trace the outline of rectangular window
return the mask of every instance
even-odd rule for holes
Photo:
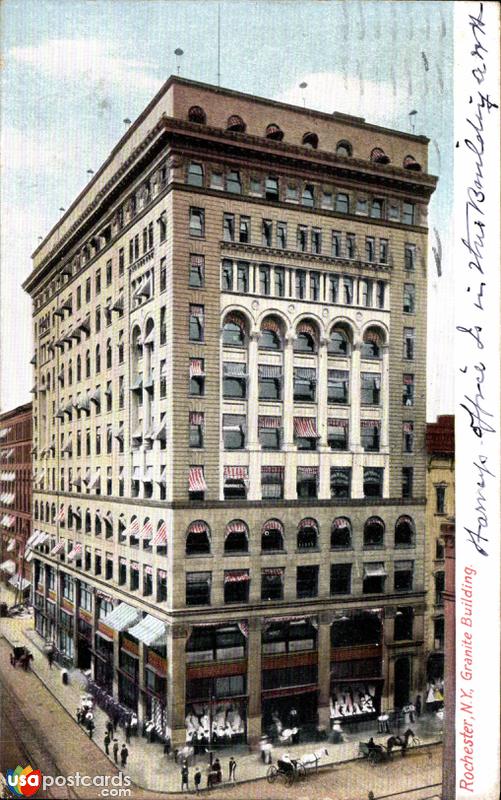
[[[376,285],[376,289],[377,295],[376,294],[377,306],[380,310],[385,308],[385,291],[386,287],[384,281],[377,281]]]
[[[226,362],[223,365],[223,397],[230,399],[246,399],[246,390],[247,386],[246,371],[245,364]]]
[[[284,482],[284,471],[282,467],[270,467],[269,466],[261,468],[261,478],[262,500],[275,500],[283,498]]]
[[[237,288],[238,292],[243,293],[247,293],[249,290],[249,265],[244,262],[239,262],[237,265]]]
[[[222,271],[221,275],[222,291],[233,291],[233,262],[225,258],[222,263]]]
[[[112,282],[112,260],[108,260],[106,264],[106,286],[110,286]]]
[[[250,217],[246,216],[240,216],[239,239],[240,243],[250,243],[251,239],[251,221]]]
[[[78,286],[76,292],[76,308],[79,309],[81,308],[81,286]]]
[[[349,305],[353,304],[353,279],[349,277],[345,276],[343,279],[343,300],[344,304]]]
[[[269,200],[278,201],[279,199],[279,183],[277,178],[270,176],[268,176],[265,181],[265,199]]]
[[[363,590],[363,594],[379,594],[384,592],[385,585],[385,581],[387,574],[385,568],[384,562],[372,562],[364,565]]]
[[[369,209],[368,201],[366,198],[358,197],[356,204],[356,214],[359,215],[367,216]]]
[[[160,333],[159,340],[161,346],[166,344],[167,338],[167,334],[166,315],[167,309],[165,305],[160,308]]]
[[[413,203],[404,202],[402,208],[402,222],[405,224],[411,225],[415,224],[415,207]]]
[[[331,257],[336,258],[342,257],[341,256],[342,235],[340,231],[336,231],[332,230],[331,247]]]
[[[95,293],[97,297],[100,294],[101,290],[101,270],[97,268],[95,276]]]
[[[404,328],[403,349],[403,354],[405,359],[412,360],[414,359],[415,328]]]
[[[380,446],[380,422],[376,420],[367,420],[363,419],[361,422],[361,443],[365,452],[379,452]]]
[[[269,568],[261,570],[261,600],[283,600],[283,569],[275,568],[277,569]]]
[[[199,255],[191,254],[190,257],[189,286],[192,288],[202,288],[204,285],[204,279],[205,259],[203,255]]]
[[[317,499],[318,495],[318,468],[314,467],[297,467],[297,479],[296,486],[298,499],[302,500],[311,499]]]
[[[415,313],[415,284],[405,283],[403,290],[403,311],[406,313]]]
[[[282,297],[285,295],[285,273],[284,268],[280,267],[274,267],[275,296]]]
[[[382,497],[383,487],[384,469],[380,468],[364,467],[363,480],[363,485],[364,497]]]
[[[414,406],[414,374],[403,374],[403,391],[402,404],[405,406]]]
[[[246,420],[244,416],[240,415],[224,414],[222,423],[224,448],[228,450],[237,450],[244,449],[246,445]]]
[[[335,275],[328,275],[328,296],[329,302],[334,303],[338,303],[339,293],[339,276]]]
[[[349,372],[342,370],[328,370],[328,403],[345,404],[349,403]]]
[[[226,176],[226,191],[231,193],[240,194],[242,189],[240,175],[238,171],[229,171]]]
[[[373,373],[365,373],[361,372],[361,399],[362,405],[379,405],[380,401],[381,378],[379,374]]]
[[[348,420],[344,419],[337,419],[329,418],[328,421],[327,434],[328,444],[332,451],[346,451],[348,448],[349,437],[348,436]]]
[[[223,172],[212,172],[210,179],[210,189],[223,190],[224,186]]]
[[[192,411],[189,414],[189,444],[190,448],[202,448],[204,445],[204,412]]]
[[[286,190],[286,201],[293,203],[298,203],[298,189],[296,185],[287,185]]]
[[[91,281],[90,277],[86,279],[85,292],[85,297],[86,303],[90,303],[91,297]]]
[[[318,596],[318,579],[319,567],[315,565],[316,566],[301,566],[297,567],[296,580],[296,594],[298,599],[305,598],[313,598]]]
[[[161,244],[166,240],[167,234],[167,216],[166,212],[163,212],[157,221],[159,229],[159,240]],[[202,219],[203,217],[203,209],[202,211]],[[190,219],[191,217],[191,210],[190,212]]]
[[[403,421],[402,440],[403,453],[413,453],[414,449],[414,423],[411,421]]]
[[[329,210],[333,210],[334,205],[333,196],[332,192],[328,191],[323,191],[321,198],[321,208]]]
[[[167,261],[166,257],[163,257],[160,262],[160,292],[164,292],[167,287]]]
[[[235,218],[234,214],[229,214],[225,213],[223,216],[223,240],[229,242],[233,242],[235,239]]]
[[[314,402],[316,398],[316,372],[314,368],[310,368],[294,367],[294,373],[293,396],[295,402]]]
[[[382,264],[388,264],[389,252],[389,241],[386,239],[379,239],[379,262]]]
[[[336,595],[341,594],[346,595],[351,594],[351,578],[352,564],[331,564],[330,581],[330,595]]]
[[[125,257],[124,250],[125,249],[121,248],[119,249],[118,258],[119,276],[122,276],[124,274],[125,266]]]
[[[270,295],[270,270],[269,266],[265,265],[260,265],[259,270],[259,290],[260,294],[265,295]]]
[[[249,590],[250,578],[248,570],[241,570],[237,571],[226,571],[224,574],[224,603],[247,603],[249,599]]]
[[[404,250],[404,266],[406,270],[411,271],[415,271],[416,259],[416,244],[406,243]]]
[[[134,238],[134,258],[135,260],[139,258],[140,256],[139,234],[137,234]]]
[[[366,261],[371,262],[375,261],[375,241],[374,237],[366,237]]]
[[[355,234],[351,233],[346,233],[346,243],[347,257],[350,259],[354,259],[356,256],[356,238]]]
[[[365,279],[361,279],[359,282],[359,301],[360,305],[370,308],[373,303],[373,281]]]
[[[258,434],[260,443],[263,450],[279,450],[281,446],[281,417],[264,417],[258,417]]]
[[[194,237],[204,237],[205,233],[205,209],[194,207],[190,207],[189,214],[189,234]]]
[[[152,249],[154,245],[154,227],[152,222],[150,222],[148,226],[148,249]]]
[[[211,572],[193,572],[186,574],[186,606],[205,605],[210,605]]]
[[[283,222],[277,222],[276,229],[277,248],[283,249],[287,249],[287,223]]]
[[[205,392],[205,381],[204,360],[199,358],[192,358],[190,361],[190,368],[189,372],[190,376],[190,385],[189,387],[190,395],[195,396],[203,396]]]
[[[396,561],[394,564],[394,587],[395,591],[411,591],[413,587],[413,561]]]
[[[436,514],[445,514],[445,509],[446,487],[445,485],[435,485],[436,505]]]
[[[301,252],[307,252],[308,246],[308,228],[303,225],[298,225],[297,232],[297,249]]]
[[[316,272],[310,272],[310,300],[317,302],[320,300],[320,273]]]
[[[296,299],[305,299],[306,295],[306,272],[303,270],[295,270]]]
[[[189,311],[189,341],[202,342],[204,341],[204,325],[205,317],[204,306],[190,304]]]
[[[262,245],[268,247],[272,247],[273,236],[273,232],[272,221],[264,219],[262,221]]]
[[[317,228],[312,228],[311,235],[311,252],[314,254],[321,254],[322,246],[322,233],[321,229]]]
[[[261,178],[252,178],[251,176],[250,183],[250,189],[249,193],[254,196],[262,196],[263,191],[262,182]]]
[[[412,498],[413,494],[413,467],[402,467],[402,498]]]

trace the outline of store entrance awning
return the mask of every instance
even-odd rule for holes
[[[6,560],[0,564],[0,571],[7,572],[7,573],[12,575],[15,573],[16,567],[14,561],[10,560]]]
[[[151,615],[147,614],[142,620],[133,627],[128,629],[128,634],[134,637],[148,646],[152,646],[156,643],[161,643],[165,644],[166,628],[164,623]]]
[[[19,590],[24,591],[31,586],[30,581],[29,581],[22,577],[18,574],[13,577],[9,580],[9,584],[16,589],[21,589]]]
[[[132,626],[137,624],[141,616],[140,610],[125,603],[121,603],[106,617],[102,621],[104,625],[116,631],[121,632],[127,630]]]

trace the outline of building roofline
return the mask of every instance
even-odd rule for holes
[[[6,411],[0,413],[0,423],[6,421],[15,416],[19,416],[19,415],[32,412],[32,401],[18,406],[13,409]]]
[[[34,259],[50,238],[54,234],[65,219],[69,216],[80,201],[96,182],[102,173],[127,141],[170,87],[176,84],[195,87],[212,91],[217,94],[234,97],[241,97],[267,105],[271,107],[294,111],[301,114],[331,121],[336,121],[355,127],[386,133],[413,141],[428,144],[430,140],[426,137],[392,129],[366,122],[364,118],[350,115],[339,112],[328,113],[262,97],[243,92],[189,79],[174,75],[170,75],[159,90],[114,146],[97,171],[73,201],[65,212],[49,231],[33,252],[30,258]]]

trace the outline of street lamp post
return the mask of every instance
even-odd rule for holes
[[[213,708],[213,704],[215,700],[214,694],[211,691],[211,695],[209,703],[209,764],[212,768],[213,760],[212,742],[213,732],[213,720],[212,716]]]

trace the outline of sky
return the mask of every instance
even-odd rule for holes
[[[219,0],[56,0],[4,0],[0,7],[2,61],[0,130],[2,179],[0,194],[0,410],[6,410],[29,400],[33,379],[30,361],[33,351],[30,299],[20,286],[31,270],[31,254],[89,179],[87,169],[96,171],[125,130],[124,118],[135,119],[162,84],[179,66],[182,77],[216,84],[218,75],[217,20],[220,7],[221,86],[330,112],[335,110],[365,117],[366,121],[410,132],[413,119],[416,133],[429,136],[429,170],[441,179],[430,204],[429,221],[428,419],[453,410],[453,383],[447,371],[453,352],[452,266],[453,66],[453,2],[376,0]],[[441,250],[440,278],[432,249]],[[173,52],[177,47],[185,51],[179,62]]]

